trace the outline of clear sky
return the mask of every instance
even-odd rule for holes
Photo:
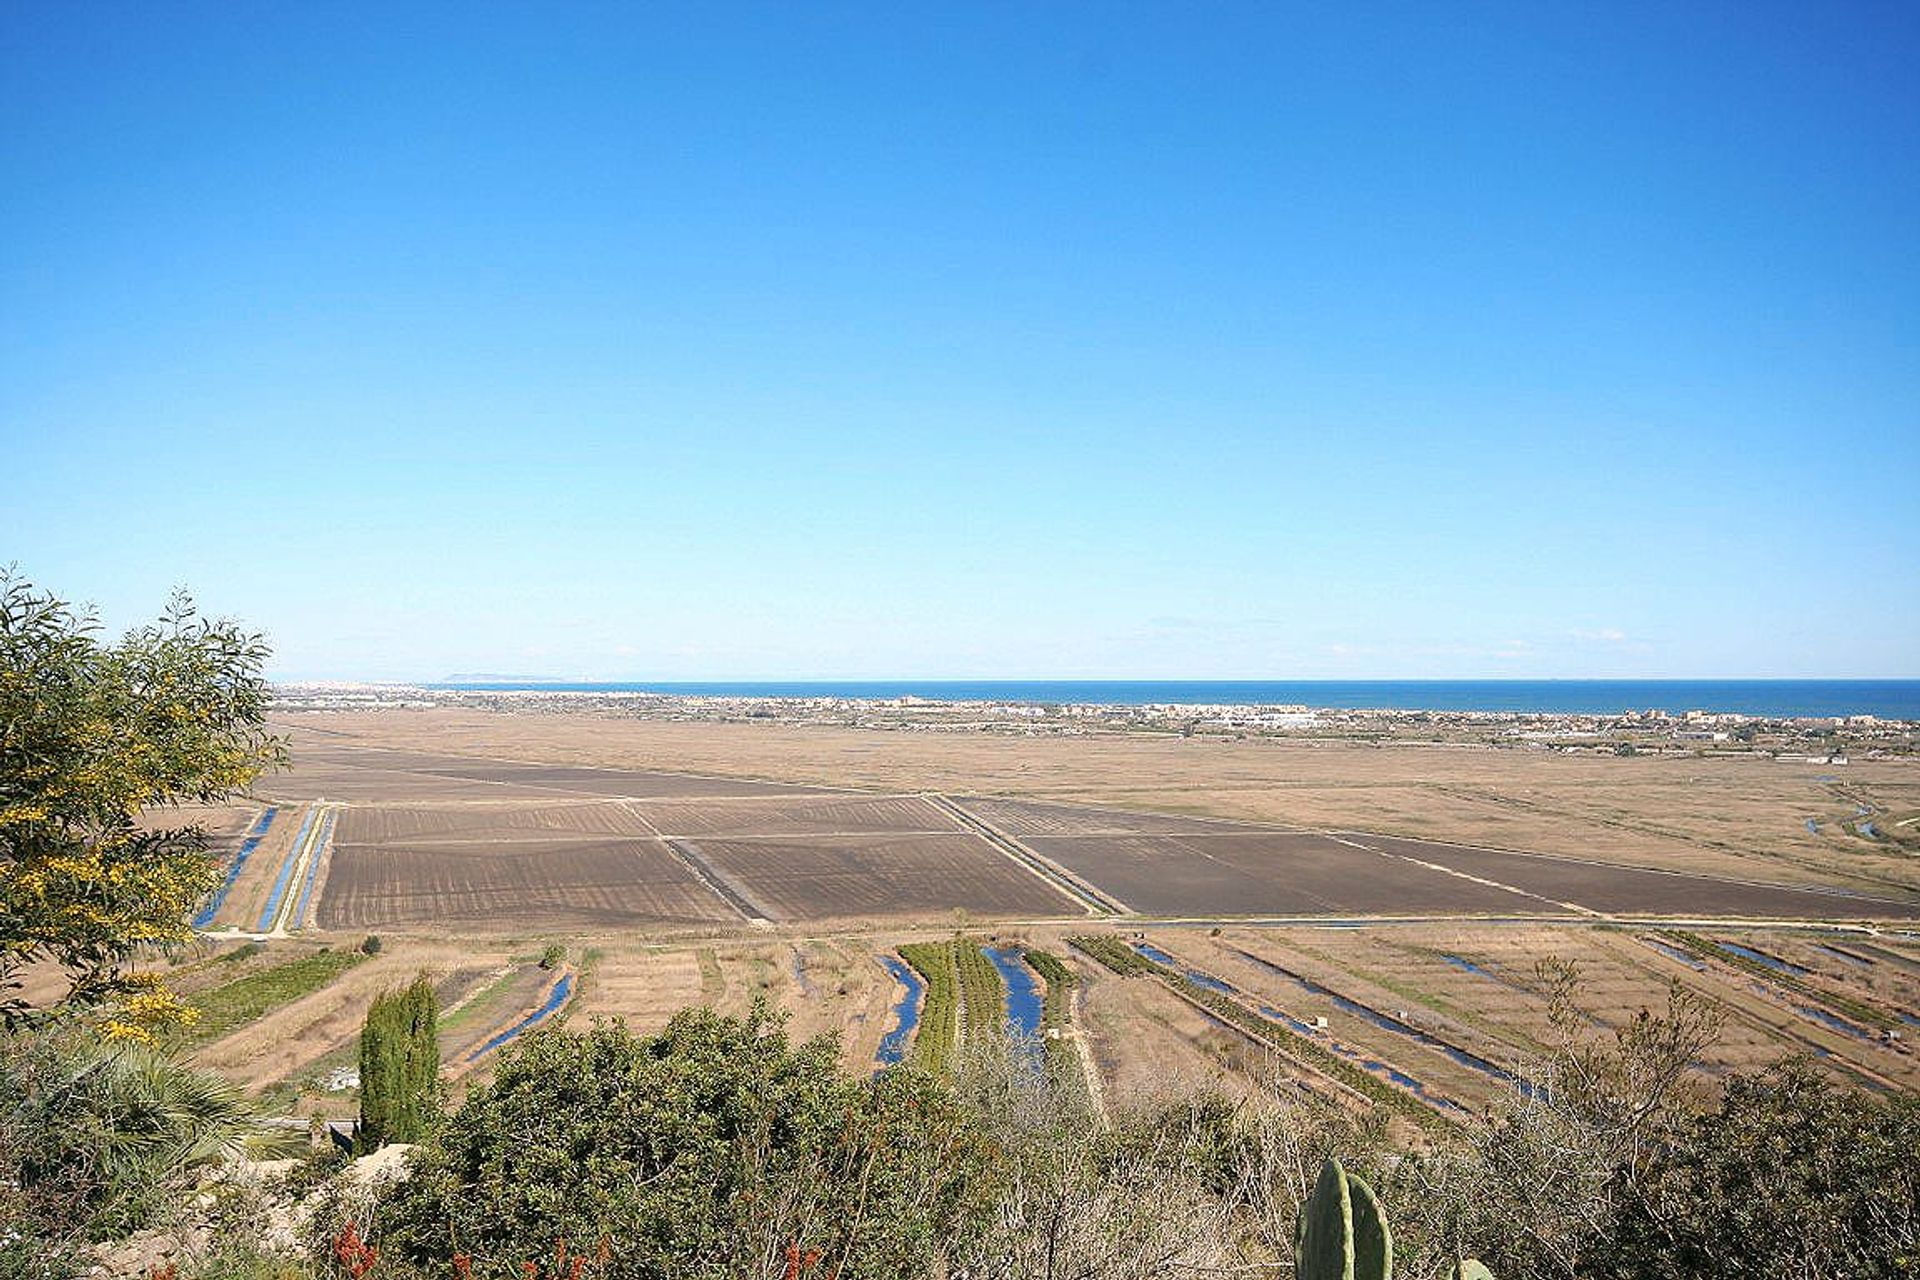
[[[125,624],[153,612],[174,583],[270,632],[285,678],[425,678],[477,671],[590,678],[1920,676],[1920,5],[1892,4],[1131,5],[127,4],[15,0],[0,6],[0,560]]]

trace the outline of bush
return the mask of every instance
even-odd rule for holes
[[[1732,1077],[1716,1111],[1685,1118],[1674,1141],[1660,1147],[1646,1174],[1643,1191],[1626,1202],[1618,1222],[1592,1245],[1594,1276],[1688,1278],[1738,1274],[1760,1280],[1784,1280],[1804,1276],[1844,1276],[1875,1280],[1913,1276],[1920,1260],[1920,1100],[1910,1095],[1880,1099],[1836,1086],[1804,1063],[1788,1063],[1763,1073]]]
[[[549,944],[544,949],[538,963],[540,968],[544,970],[552,970],[560,966],[564,961],[567,953],[565,947],[560,944]]]
[[[359,946],[359,951],[364,955],[371,956],[379,953],[382,947],[382,939],[377,935],[368,935]]]
[[[826,1037],[793,1047],[776,1015],[760,1003],[744,1018],[725,1017],[705,1009],[683,1010],[657,1036],[636,1037],[621,1023],[599,1023],[587,1032],[539,1029],[503,1054],[492,1083],[479,1087],[415,1155],[413,1176],[387,1193],[376,1211],[371,1238],[383,1255],[444,1271],[456,1253],[470,1255],[475,1277],[509,1276],[563,1239],[586,1251],[606,1240],[605,1280],[776,1274],[789,1254],[849,1280],[897,1280],[929,1274],[936,1258],[969,1218],[968,1189],[988,1164],[980,1136],[948,1094],[910,1067],[855,1081],[838,1072],[838,1043]]]
[[[259,1129],[256,1106],[237,1084],[178,1065],[142,1045],[105,1045],[81,1032],[16,1034],[0,1040],[0,1277],[63,1277],[77,1270],[84,1244],[120,1237],[151,1223],[157,1214],[174,1206],[203,1170],[236,1154]]]

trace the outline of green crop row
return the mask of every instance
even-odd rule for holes
[[[1140,955],[1115,934],[1076,935],[1067,939],[1069,945],[1087,955],[1114,973],[1124,977],[1147,976],[1161,972],[1161,968]]]
[[[1895,1025],[1893,1017],[1876,1007],[1845,996],[1830,992],[1804,981],[1794,974],[1783,972],[1735,952],[1711,940],[1687,931],[1673,930],[1665,934],[1685,949],[1702,958],[1709,958],[1731,966],[1820,1004],[1825,1005],[1873,1028],[1887,1029]]]
[[[1061,1030],[1070,1022],[1072,990],[1076,980],[1074,974],[1060,958],[1042,950],[1029,948],[1024,951],[1025,962],[1046,984],[1042,1002],[1042,1025],[1044,1029]]]
[[[959,983],[951,943],[907,943],[898,949],[900,955],[926,983],[926,990],[911,1051],[916,1063],[930,1071],[943,1071],[948,1066],[958,1034],[959,1004]]]
[[[171,1038],[176,1047],[189,1048],[210,1042],[277,1009],[326,986],[367,957],[357,950],[322,949],[245,975],[192,996],[191,1000],[199,1016]]]
[[[1004,982],[998,969],[977,942],[969,939],[957,939],[951,942],[961,989],[962,1039],[976,1042],[992,1036],[1002,1031],[1006,1017],[1006,1000]]]
[[[898,953],[926,982],[926,992],[914,1041],[914,1061],[932,1072],[948,1069],[956,1043],[962,1040],[976,1040],[999,1032],[1005,1013],[1005,988],[998,970],[977,942],[964,938],[944,942],[904,944]]]

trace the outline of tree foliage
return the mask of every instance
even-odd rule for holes
[[[440,1112],[439,1078],[438,1003],[432,984],[422,975],[407,987],[378,995],[370,1007],[362,1030],[359,1048],[360,1112],[357,1146],[368,1151],[391,1142],[414,1143],[425,1137]]]
[[[1803,1061],[1789,1061],[1764,1072],[1730,1079],[1717,1108],[1687,1117],[1647,1169],[1641,1193],[1627,1202],[1612,1230],[1596,1243],[1592,1274],[1653,1280],[1698,1280],[1736,1274],[1758,1280],[1837,1276],[1882,1280],[1920,1275],[1920,1099],[1910,1094],[1880,1098],[1836,1086]]]
[[[95,620],[9,571],[0,571],[0,1017],[13,1026],[47,1012],[24,999],[17,974],[29,962],[52,962],[70,978],[64,1007],[114,1006],[108,1030],[126,1036],[183,1014],[183,1008],[153,978],[125,968],[140,946],[179,944],[190,938],[189,916],[217,883],[204,832],[194,825],[157,829],[139,824],[140,815],[170,804],[216,801],[243,789],[264,770],[284,761],[284,746],[265,730],[264,644],[231,622],[203,619],[185,594],[175,594],[158,622],[132,630],[117,644],[101,643]]]
[[[785,1275],[792,1269],[853,1279],[922,1277],[967,1215],[989,1169],[989,1151],[952,1096],[923,1074],[902,1068],[869,1080],[851,1080],[837,1069],[838,1046],[828,1037],[793,1046],[775,1015],[760,1005],[738,1019],[700,1008],[681,1012],[657,1036],[637,1037],[619,1023],[532,1032],[505,1054],[491,1083],[476,1089],[416,1154],[415,1173],[382,1203],[373,1232],[382,1255],[444,1266],[455,1253],[469,1256],[474,1275],[511,1275],[559,1238],[582,1248],[608,1242],[600,1274],[611,1280]]]

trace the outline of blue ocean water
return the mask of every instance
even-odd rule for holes
[[[1025,680],[1001,681],[891,680],[887,681],[620,682],[603,683],[507,682],[447,683],[428,687],[480,691],[649,692],[687,696],[885,699],[908,697],[954,701],[1136,705],[1159,704],[1301,705],[1318,708],[1609,714],[1642,710],[1727,712],[1780,718],[1872,715],[1890,719],[1920,719],[1920,680],[1473,680],[1451,681],[1159,681]]]

